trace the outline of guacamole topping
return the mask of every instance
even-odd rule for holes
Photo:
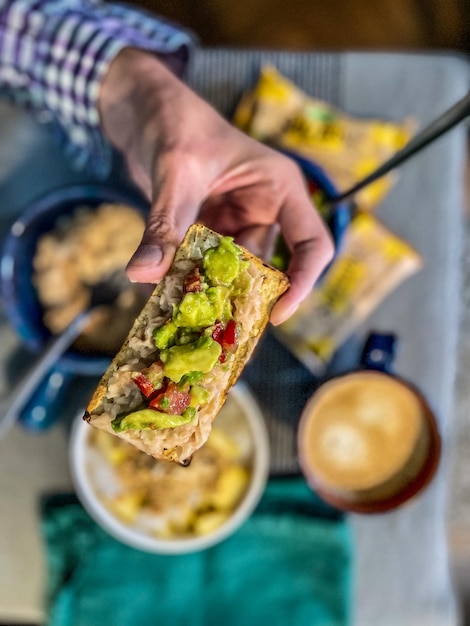
[[[209,249],[205,254],[203,260],[203,268],[208,279],[213,285],[231,285],[238,275],[240,267],[240,248],[233,243],[233,239],[228,237],[224,237],[217,248]]]
[[[178,305],[174,305],[172,316],[164,325],[154,330],[152,336],[158,352],[156,362],[146,370],[135,372],[132,379],[142,393],[143,407],[126,415],[117,417],[111,424],[116,432],[132,429],[148,429],[173,428],[189,422],[195,417],[198,408],[209,401],[211,395],[204,387],[203,376],[232,358],[237,348],[240,326],[233,318],[233,299],[247,291],[251,282],[246,271],[249,263],[241,259],[241,250],[230,237],[222,237],[217,247],[211,248],[205,252],[201,261],[185,277],[183,297]]]
[[[112,421],[112,426],[116,433],[131,429],[149,429],[172,428],[189,422],[195,417],[195,410],[192,406],[183,411],[182,415],[175,415],[166,413],[152,409],[146,408],[133,412],[123,417],[118,417]]]
[[[196,371],[201,372],[202,374],[210,372],[217,363],[222,352],[222,348],[220,344],[209,336],[203,336],[196,341],[186,344],[174,346],[165,351],[161,352],[160,356],[164,364],[164,374],[171,380],[177,383],[186,375],[191,372]]]

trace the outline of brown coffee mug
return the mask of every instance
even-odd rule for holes
[[[335,377],[322,384],[306,404],[299,423],[298,436],[298,451],[300,467],[308,483],[321,498],[338,509],[360,513],[381,513],[397,508],[421,492],[431,481],[438,467],[441,453],[441,441],[435,415],[421,392],[409,382],[391,373],[391,369],[396,341],[395,336],[372,333],[367,341],[361,361],[361,369]]]

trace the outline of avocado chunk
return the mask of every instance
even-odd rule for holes
[[[153,337],[156,347],[161,350],[166,349],[176,343],[176,336],[178,328],[170,319],[164,325],[159,328],[155,329],[153,333]]]
[[[223,318],[226,307],[226,303],[229,299],[229,292],[227,288],[222,286],[208,288],[205,292],[190,292],[185,295],[180,304],[172,320],[176,326],[186,328],[202,328],[213,325],[216,320]]]
[[[222,237],[219,244],[216,248],[212,248],[206,251],[203,258],[203,267],[206,275],[212,285],[221,285],[230,286],[237,276],[240,268],[240,261],[239,257],[241,252],[240,248],[234,244],[232,237]]]
[[[240,264],[239,272],[232,284],[231,291],[231,296],[235,297],[247,294],[249,292],[251,285],[251,278],[247,270],[250,264],[248,261],[241,261]]]
[[[193,385],[190,390],[191,400],[190,406],[195,407],[206,404],[210,397],[210,392],[202,386],[198,385]]]
[[[200,382],[204,374],[200,371],[192,371],[187,374],[183,376],[179,382],[179,387],[184,387],[184,385],[188,385],[193,386]]]
[[[193,407],[189,407],[180,415],[176,415],[168,414],[152,409],[147,408],[138,410],[123,417],[118,417],[111,422],[111,426],[115,432],[120,432],[128,430],[158,429],[167,428],[174,428],[190,422],[194,417],[196,412]]]
[[[173,381],[178,383],[184,375],[194,371],[205,373],[210,372],[217,362],[222,350],[220,344],[208,336],[202,336],[197,341],[183,345],[174,346],[165,351],[162,351],[160,356],[164,364],[164,374]]]

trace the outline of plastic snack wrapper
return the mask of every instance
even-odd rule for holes
[[[341,249],[322,279],[292,317],[274,330],[277,336],[296,357],[311,371],[316,375],[322,374],[335,351],[385,298],[395,288],[407,278],[418,271],[423,266],[422,257],[410,245],[392,233],[370,214],[362,213],[355,217],[346,233]]]
[[[235,125],[260,141],[297,153],[319,165],[331,179],[339,190],[346,190],[373,170],[406,144],[413,135],[416,125],[411,118],[396,122],[373,119],[363,119],[349,115],[325,102],[311,97],[279,73],[275,68],[269,66],[263,68],[259,79],[253,90],[244,94],[235,112],[233,120]],[[356,194],[356,202],[360,210],[368,211],[374,208],[389,191],[396,177],[395,173],[390,173]]]

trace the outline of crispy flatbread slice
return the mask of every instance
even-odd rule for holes
[[[180,303],[185,293],[185,279],[193,273],[195,268],[201,266],[203,255],[208,250],[217,247],[222,239],[220,235],[200,224],[196,224],[190,228],[176,253],[170,270],[157,286],[129,333],[128,337],[102,378],[86,410],[84,418],[92,425],[122,438],[153,457],[188,464],[193,453],[207,441],[213,421],[225,401],[227,393],[237,380],[254,349],[268,321],[272,307],[289,285],[287,277],[281,272],[265,264],[242,247],[240,260],[247,261],[244,271],[245,289],[243,294],[232,297],[232,315],[239,331],[237,348],[224,363],[217,363],[210,372],[204,374],[198,384],[208,391],[208,401],[197,408],[195,416],[190,422],[175,427],[130,429],[115,433],[112,422],[121,415],[138,410],[143,401],[142,393],[133,381],[136,372],[141,372],[159,360],[160,354],[153,338],[154,330],[162,326],[171,318],[174,306]]]

